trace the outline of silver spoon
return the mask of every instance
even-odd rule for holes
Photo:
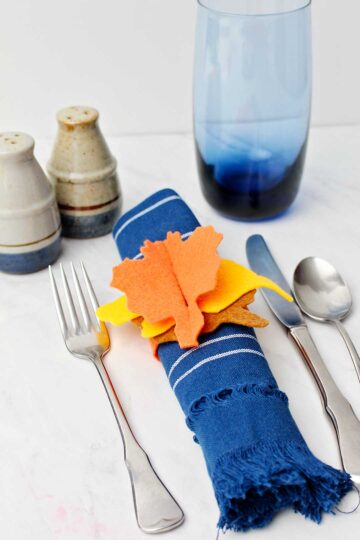
[[[310,317],[318,321],[332,323],[337,327],[345,342],[351,356],[353,364],[360,383],[360,358],[354,345],[341,321],[346,317],[350,310],[352,303],[350,291],[340,275],[334,267],[325,260],[318,257],[309,257],[302,260],[295,269],[294,276],[294,293],[297,302],[302,311]]]

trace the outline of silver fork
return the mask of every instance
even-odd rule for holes
[[[103,363],[103,358],[110,348],[110,340],[105,324],[98,321],[95,313],[98,306],[98,302],[84,265],[80,264],[86,288],[84,292],[73,264],[71,262],[71,271],[78,304],[81,314],[80,318],[76,307],[68,281],[62,265],[59,265],[67,310],[67,314],[65,313],[52,268],[49,266],[50,281],[62,334],[67,348],[74,356],[83,359],[90,360],[96,368],[105,389],[117,422],[121,435],[124,447],[124,459],[129,473],[136,518],[139,528],[145,533],[158,533],[168,531],[177,527],[184,521],[184,515],[182,510],[155,472],[147,455],[137,441],[132,432]]]

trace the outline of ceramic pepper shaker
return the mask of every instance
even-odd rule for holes
[[[109,233],[120,212],[121,200],[121,194],[116,169],[116,161],[111,154],[98,125],[98,111],[90,107],[78,106],[73,106],[61,110],[57,113],[58,131],[52,154],[47,166],[48,173],[56,188],[56,194],[61,216],[64,236],[76,238],[89,238],[103,235]]]
[[[24,133],[18,132],[0,133],[0,271],[15,273],[23,273],[34,272],[43,268],[55,261],[59,254],[60,248],[60,234],[61,230],[60,217],[53,188],[34,156],[34,141],[32,137]]]

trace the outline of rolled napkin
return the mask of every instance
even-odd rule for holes
[[[261,527],[269,523],[281,508],[289,507],[319,523],[323,512],[331,512],[340,500],[352,487],[350,476],[321,462],[310,452],[289,411],[287,397],[278,387],[252,328],[226,323],[211,333],[200,335],[199,346],[182,350],[176,341],[159,344],[158,355],[164,367],[170,384],[185,414],[188,427],[194,432],[194,440],[201,446],[220,511],[219,528],[240,531]],[[142,257],[139,250],[145,240],[164,240],[169,231],[179,231],[184,240],[200,225],[192,212],[176,192],[169,188],[154,194],[121,217],[114,227],[113,235],[122,258],[138,259]]]

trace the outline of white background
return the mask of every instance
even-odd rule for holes
[[[2,365],[0,391],[1,440],[0,449],[0,479],[1,537],[11,540],[145,540],[135,523],[127,474],[123,461],[121,441],[105,395],[92,367],[72,358],[63,346],[50,300],[46,270],[25,277],[0,275],[0,345]],[[103,131],[108,135],[191,131],[191,92],[196,0],[0,0],[0,129],[26,130],[37,138],[37,157],[44,166],[53,141],[40,139],[55,134],[55,110],[72,103],[92,105],[100,109]],[[313,253],[333,261],[349,283],[356,303],[345,324],[359,349],[360,299],[358,234],[360,127],[312,129],[303,186],[295,205],[282,219],[261,223],[236,224],[221,217],[206,204],[199,190],[191,135],[135,136],[108,139],[110,146],[117,157],[126,210],[160,187],[172,186],[185,196],[202,223],[213,223],[224,235],[223,254],[245,264],[244,242],[250,233],[264,234],[289,281],[298,260]],[[149,452],[153,463],[186,512],[186,523],[166,538],[180,540],[215,540],[218,512],[200,449],[194,443],[160,365],[150,358],[147,345],[130,326],[113,335],[113,350],[106,365],[137,436]],[[359,29],[360,3],[355,0],[313,0],[314,72],[313,124],[360,123]],[[257,334],[280,387],[289,395],[291,411],[313,453],[326,462],[340,468],[335,435],[323,411],[315,385],[295,349],[258,294],[254,311],[270,319],[270,326]],[[270,526],[245,536],[254,540],[277,539],[356,540],[359,535],[360,511],[352,515],[326,516],[320,527],[287,510],[279,514]],[[108,285],[112,266],[119,261],[111,236],[86,242],[63,239],[62,262],[85,260],[101,302],[114,297]],[[360,416],[360,397],[356,378],[345,347],[333,328],[310,322],[311,331],[337,382]],[[229,532],[224,538],[243,538]]]
[[[36,137],[52,136],[56,129],[54,115],[59,108],[73,104],[93,105],[100,110],[102,127],[106,134],[177,132],[191,130],[192,86],[192,69],[196,8],[196,0],[74,0],[51,1],[47,0],[0,0],[0,130],[11,129],[27,131]],[[313,0],[314,97],[312,122],[316,125],[356,123],[360,121],[359,33],[360,3],[356,0]]]

